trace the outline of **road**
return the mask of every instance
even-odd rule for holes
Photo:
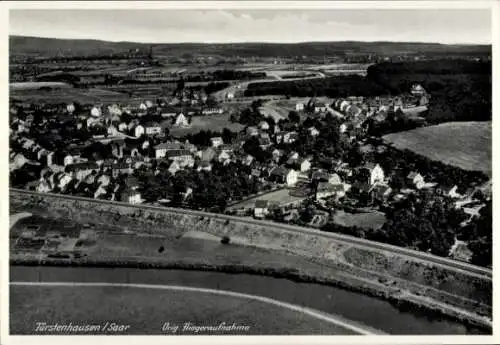
[[[238,92],[244,92],[247,88],[249,84],[254,83],[284,82],[298,80],[302,80],[319,79],[324,78],[327,76],[323,73],[315,70],[316,76],[311,76],[299,78],[289,78],[285,79],[278,77],[275,79],[258,79],[234,84],[222,90],[216,92],[212,95],[219,101],[223,101],[227,99],[226,96],[229,92],[230,93],[234,94]],[[302,71],[296,71],[298,73]],[[277,75],[272,75],[275,77]]]
[[[239,217],[206,212],[183,209],[143,205],[133,205],[115,201],[99,200],[79,197],[49,193],[39,193],[16,189],[11,188],[10,191],[14,191],[21,194],[27,195],[38,196],[43,198],[52,197],[70,200],[77,200],[107,205],[125,206],[130,208],[147,209],[178,214],[180,213],[200,217],[207,217],[232,221],[254,225],[275,228],[292,233],[308,234],[332,239],[338,242],[349,245],[353,245],[370,250],[384,251],[393,254],[397,254],[412,260],[424,263],[437,265],[443,268],[462,273],[481,279],[492,280],[492,271],[493,270],[449,259],[418,251],[350,236],[336,233],[323,232],[319,230],[292,225],[284,224],[268,221],[243,218]]]

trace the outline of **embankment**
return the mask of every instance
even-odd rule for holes
[[[383,297],[396,299],[420,306],[430,307],[450,316],[469,321],[477,325],[490,326],[492,289],[491,277],[487,275],[472,274],[466,270],[449,267],[399,253],[352,244],[329,237],[320,232],[294,232],[273,223],[253,222],[237,218],[184,210],[135,206],[117,203],[103,202],[87,199],[10,190],[10,206],[12,211],[23,211],[47,216],[67,218],[86,223],[105,224],[133,231],[139,229],[143,232],[160,233],[167,236],[177,237],[191,230],[201,231],[220,236],[229,236],[232,243],[287,252],[305,257],[312,261],[327,263],[336,269],[355,277],[358,282],[362,281],[372,289],[383,291]],[[389,290],[394,291],[389,295],[385,294]]]

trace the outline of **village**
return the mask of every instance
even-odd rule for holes
[[[491,191],[477,183],[443,183],[428,171],[408,168],[403,157],[398,162],[390,162],[399,154],[370,131],[378,124],[384,124],[398,117],[413,121],[418,126],[425,125],[425,119],[418,115],[427,109],[430,97],[420,85],[414,85],[406,95],[381,97],[310,98],[306,101],[283,99],[290,107],[288,118],[273,118],[262,113],[263,100],[257,98],[248,102],[244,111],[234,111],[235,95],[228,92],[221,102],[201,91],[177,90],[172,97],[131,104],[87,104],[71,103],[49,104],[10,101],[10,169],[11,186],[43,193],[61,193],[129,203],[183,207],[284,222],[348,233],[363,237],[378,236],[384,224],[395,221],[388,216],[405,201],[431,200],[431,204],[439,202],[460,213],[460,228],[468,225],[491,196]],[[171,135],[177,130],[190,129],[195,120],[230,116],[231,120],[240,130],[203,128],[185,135]],[[458,250],[467,246],[454,238],[450,243],[456,257],[471,255]]]

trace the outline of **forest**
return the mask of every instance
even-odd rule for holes
[[[356,76],[345,76],[320,79],[280,82],[258,83],[249,84],[244,96],[256,96],[273,94],[300,97],[327,96],[333,98],[351,96],[362,96],[369,97],[391,95],[400,95],[409,92],[412,85],[416,83],[421,84],[430,95],[429,110],[423,115],[428,123],[433,124],[450,121],[490,121],[492,117],[492,71],[491,62],[485,61],[453,60],[442,59],[438,60],[393,63],[385,62],[370,66],[366,77]]]

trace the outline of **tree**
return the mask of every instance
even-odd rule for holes
[[[295,111],[290,111],[288,117],[293,123],[300,123],[300,118],[299,114]]]

